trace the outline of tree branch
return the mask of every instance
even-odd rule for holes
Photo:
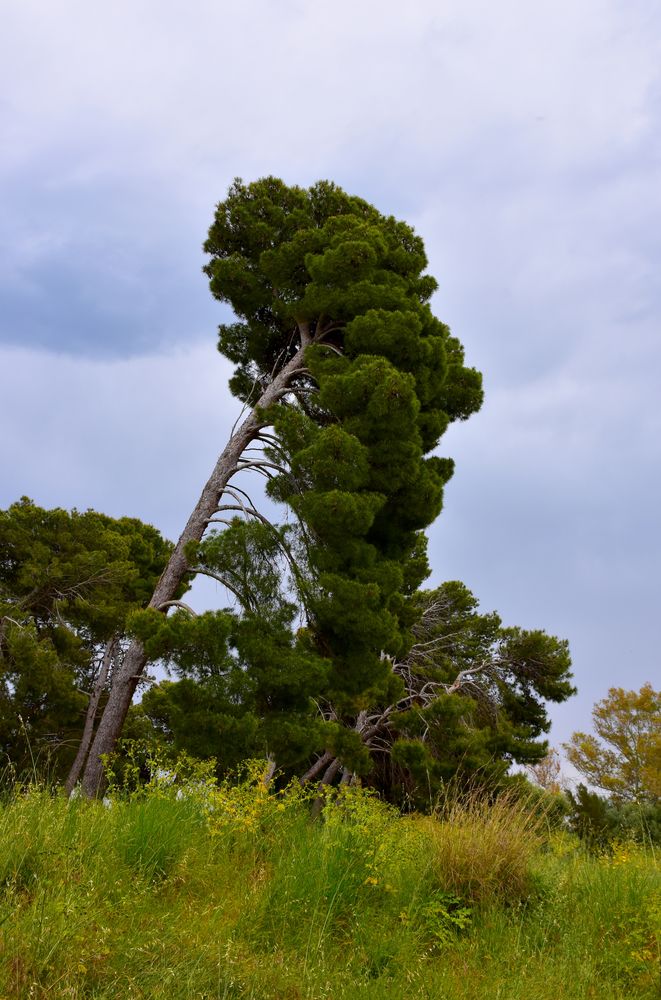
[[[323,755],[308,769],[300,779],[300,784],[303,785],[315,779],[328,765],[334,758],[334,755],[327,751],[325,751]]]
[[[201,574],[214,580],[224,586],[235,595],[241,605],[245,607],[247,605],[252,610],[256,610],[250,600],[246,600],[245,595],[242,595],[226,578],[198,566],[189,568],[188,572],[195,574]]]
[[[170,600],[162,603],[157,610],[161,611],[172,606],[180,608],[188,612],[191,617],[197,617],[197,613],[187,604],[179,600]]]

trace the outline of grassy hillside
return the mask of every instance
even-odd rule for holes
[[[488,809],[476,800],[449,808],[441,817],[402,817],[360,791],[349,791],[325,809],[323,821],[311,821],[309,804],[299,790],[273,797],[254,776],[239,787],[214,789],[203,777],[181,793],[166,777],[142,794],[114,798],[107,806],[66,800],[43,789],[18,790],[0,811],[0,998],[306,998],[502,998],[527,1000],[657,998],[659,994],[658,932],[661,912],[661,876],[651,851],[622,847],[609,856],[591,859],[567,833],[550,833],[545,821],[524,805],[502,801]]]

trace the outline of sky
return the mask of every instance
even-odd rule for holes
[[[216,326],[229,315],[208,293],[201,247],[215,209],[235,175],[249,181],[269,173],[303,186],[325,177],[413,225],[425,241],[431,272],[440,283],[432,307],[465,345],[468,362],[484,373],[486,397],[482,412],[448,431],[438,450],[457,462],[442,515],[430,531],[431,583],[461,578],[487,611],[497,609],[506,624],[545,629],[570,641],[578,696],[551,709],[553,745],[590,726],[590,709],[613,685],[632,689],[661,678],[657,640],[660,611],[661,396],[661,6],[654,0],[408,0],[278,0],[119,0],[103,5],[83,0],[0,0],[0,508],[27,494],[40,504],[141,517],[175,540],[227,438],[238,408],[226,388],[231,366],[216,352]],[[199,593],[201,603],[226,599],[207,590]]]

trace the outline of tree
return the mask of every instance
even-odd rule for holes
[[[646,845],[661,845],[661,800],[635,802],[603,797],[587,789],[585,785],[579,784],[574,794],[568,790],[566,794],[569,808],[569,826],[591,849],[599,851],[610,848],[613,842],[636,842]]]
[[[427,263],[422,242],[411,228],[325,181],[305,190],[270,177],[246,186],[237,180],[217,210],[205,247],[212,294],[232,306],[238,322],[221,326],[219,348],[236,366],[230,389],[245,403],[246,417],[233,432],[186,525],[149,603],[153,610],[166,613],[181,586],[196,570],[196,549],[212,521],[224,511],[241,509],[250,517],[260,518],[245,492],[232,481],[242,470],[253,469],[272,479],[271,495],[288,503],[301,519],[300,544],[307,549],[308,585],[299,588],[311,628],[297,642],[331,663],[328,692],[343,716],[379,699],[391,700],[402,686],[390,669],[389,657],[405,651],[414,617],[410,598],[427,572],[419,533],[440,511],[443,485],[452,473],[451,461],[427,457],[451,420],[466,418],[479,407],[482,397],[480,375],[464,365],[461,345],[432,314],[428,303],[437,283],[424,273]],[[103,783],[101,755],[111,751],[121,731],[136,686],[149,657],[144,644],[137,636],[117,671],[87,764],[83,784],[87,794],[97,794]],[[258,445],[267,451],[247,452]]]
[[[338,708],[332,662],[310,653],[310,625],[293,635],[287,615],[277,618],[273,587],[276,575],[263,584],[266,546],[258,550],[252,545],[249,560],[234,554],[237,575],[249,575],[248,592],[261,595],[266,614],[255,621],[251,614],[208,613],[191,621],[180,614],[166,619],[151,612],[133,617],[149,649],[173,663],[181,679],[152,688],[134,711],[134,722],[147,719],[152,733],[188,753],[217,759],[221,774],[244,756],[271,754],[286,778],[296,774],[306,781],[350,780],[357,774],[395,803],[427,807],[448,779],[494,783],[503,779],[512,761],[533,764],[543,759],[548,747],[542,738],[549,726],[544,701],[562,701],[572,693],[567,643],[542,633],[503,627],[498,614],[479,614],[477,600],[463,584],[454,581],[414,596],[418,619],[413,627],[414,643],[402,658],[385,660],[391,679],[382,690],[395,692],[395,701],[363,701],[352,708],[344,691]],[[237,526],[220,538],[225,544]]]
[[[588,790],[584,784],[578,784],[575,794],[568,790],[567,795],[570,810],[569,821],[570,828],[582,839],[591,850],[602,851],[612,842],[618,828],[616,811],[608,801],[597,794]]]
[[[526,769],[533,780],[540,788],[558,795],[563,790],[563,779],[560,756],[558,752],[555,748],[550,748],[546,756],[537,762],[528,765]]]
[[[83,750],[87,743],[82,719],[91,727],[105,686],[105,678],[122,656],[121,642],[127,615],[146,601],[171,549],[155,529],[132,518],[114,519],[93,511],[44,510],[25,497],[0,513],[0,748],[4,758],[20,770],[26,766],[32,754],[38,755],[44,750],[55,756],[54,775],[63,774],[72,764],[72,754],[78,741]]]
[[[365,769],[367,779],[392,800],[422,806],[434,799],[442,784],[450,778],[481,779],[492,783],[503,778],[512,762],[528,764],[540,761],[549,749],[542,737],[550,726],[544,702],[562,702],[572,694],[568,643],[543,632],[504,627],[497,613],[479,614],[477,600],[463,584],[453,580],[432,591],[415,593],[413,603],[419,612],[413,628],[414,642],[401,658],[392,658],[389,669],[401,685],[398,699],[374,704],[358,713],[352,720],[353,730],[370,759]],[[309,769],[309,776],[333,774],[342,755],[327,752]]]
[[[610,688],[607,697],[596,703],[592,713],[595,735],[576,731],[564,748],[569,760],[591,785],[608,793],[615,802],[658,803],[661,798],[661,692],[655,691],[650,683],[645,683],[638,692],[619,688]]]

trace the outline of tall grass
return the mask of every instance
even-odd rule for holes
[[[658,997],[659,870],[653,857],[642,849],[623,846],[607,858],[588,857],[570,836],[545,833],[543,820],[523,803],[501,799],[488,806],[477,797],[453,801],[436,817],[403,817],[364,792],[352,790],[329,801],[319,822],[310,820],[310,805],[301,789],[270,795],[256,767],[241,785],[215,787],[204,779],[182,787],[161,781],[135,795],[115,795],[108,809],[97,803],[68,801],[44,788],[20,789],[0,810],[0,998],[290,998],[471,998],[477,995],[525,1000]]]
[[[539,811],[533,802],[519,796],[504,794],[491,801],[476,789],[466,795],[449,798],[438,815],[422,821],[432,847],[434,869],[440,882],[459,895],[483,904],[489,901],[516,903],[528,899],[535,890],[534,859],[542,845],[547,828],[544,813]]]

